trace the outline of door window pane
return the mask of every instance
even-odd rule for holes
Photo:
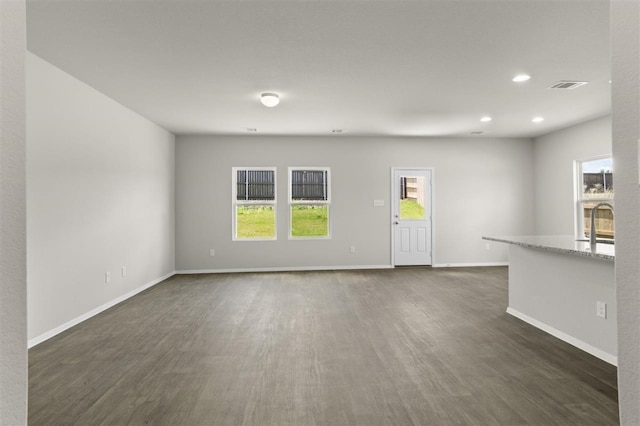
[[[400,203],[399,218],[405,220],[420,219],[420,220],[425,218],[425,179],[421,176],[402,176],[400,179]]]

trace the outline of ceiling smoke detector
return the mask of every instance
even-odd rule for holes
[[[550,89],[561,89],[570,90],[575,89],[584,85],[588,83],[589,82],[583,81],[560,81],[548,87]]]

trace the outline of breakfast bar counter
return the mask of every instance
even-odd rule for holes
[[[507,312],[512,315],[612,364],[617,365],[617,335],[616,318],[617,314],[614,270],[615,262],[615,244],[597,243],[592,251],[589,241],[576,241],[572,235],[549,236],[531,235],[527,236],[485,236],[484,240],[509,244],[509,299]]]
[[[554,252],[595,258],[614,261],[615,256],[615,248],[614,244],[604,243],[597,243],[595,251],[592,252],[589,241],[576,240],[575,237],[566,235],[534,235],[530,236],[517,236],[495,237],[482,237],[486,240],[511,244],[531,248],[535,248]]]

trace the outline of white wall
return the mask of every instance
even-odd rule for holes
[[[434,219],[435,225],[434,264],[483,264],[507,261],[507,248],[495,243],[490,251],[486,251],[482,235],[531,234],[533,230],[533,141],[526,139],[451,139],[336,137],[240,137],[178,136],[176,143],[176,269],[181,270],[217,270],[263,268],[377,266],[391,265],[390,167],[434,167]],[[266,242],[232,241],[231,170],[232,166],[276,166],[278,175],[278,240]],[[288,241],[287,174],[287,166],[330,166],[332,180],[332,240]],[[373,199],[385,200],[385,207],[373,207]],[[215,257],[209,257],[209,249],[216,249]],[[356,246],[356,253],[349,253],[349,246]]]
[[[31,344],[37,343],[133,292],[172,273],[175,269],[174,242],[174,189],[175,145],[174,136],[31,53],[27,53],[27,202],[28,334]],[[105,283],[105,272],[111,272],[111,283]],[[126,266],[126,277],[121,276],[121,266]]]
[[[27,418],[27,318],[26,293],[25,178],[25,65],[26,29],[25,2],[21,0],[4,1],[0,2],[0,212],[0,425],[25,425]]]
[[[573,235],[575,223],[574,184],[574,161],[602,155],[611,155],[612,151],[611,132],[611,117],[608,116],[564,129],[535,139],[534,144],[535,202],[535,233],[541,235]]]
[[[613,0],[611,6],[613,105],[613,150],[615,166],[615,187],[616,209],[615,213],[616,233],[616,288],[618,304],[618,383],[621,425],[636,425],[640,424],[640,224],[640,200],[638,154],[638,141],[640,137],[640,54],[640,2],[636,0],[630,1]]]

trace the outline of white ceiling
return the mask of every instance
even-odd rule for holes
[[[331,135],[332,129],[343,129],[346,135],[460,136],[479,131],[490,137],[535,136],[566,126],[610,113],[609,0],[442,0],[438,1],[310,0],[213,1],[147,0],[27,0],[28,50],[174,133],[247,134],[247,128],[257,128],[257,134]],[[575,90],[555,90],[546,88],[560,80],[588,80],[588,84]],[[266,108],[259,103],[260,92],[279,92],[282,101],[276,108]],[[511,81],[514,74],[528,72],[533,79],[520,85]],[[531,124],[532,116],[545,116],[544,123]],[[484,114],[494,117],[490,124],[478,121]]]

